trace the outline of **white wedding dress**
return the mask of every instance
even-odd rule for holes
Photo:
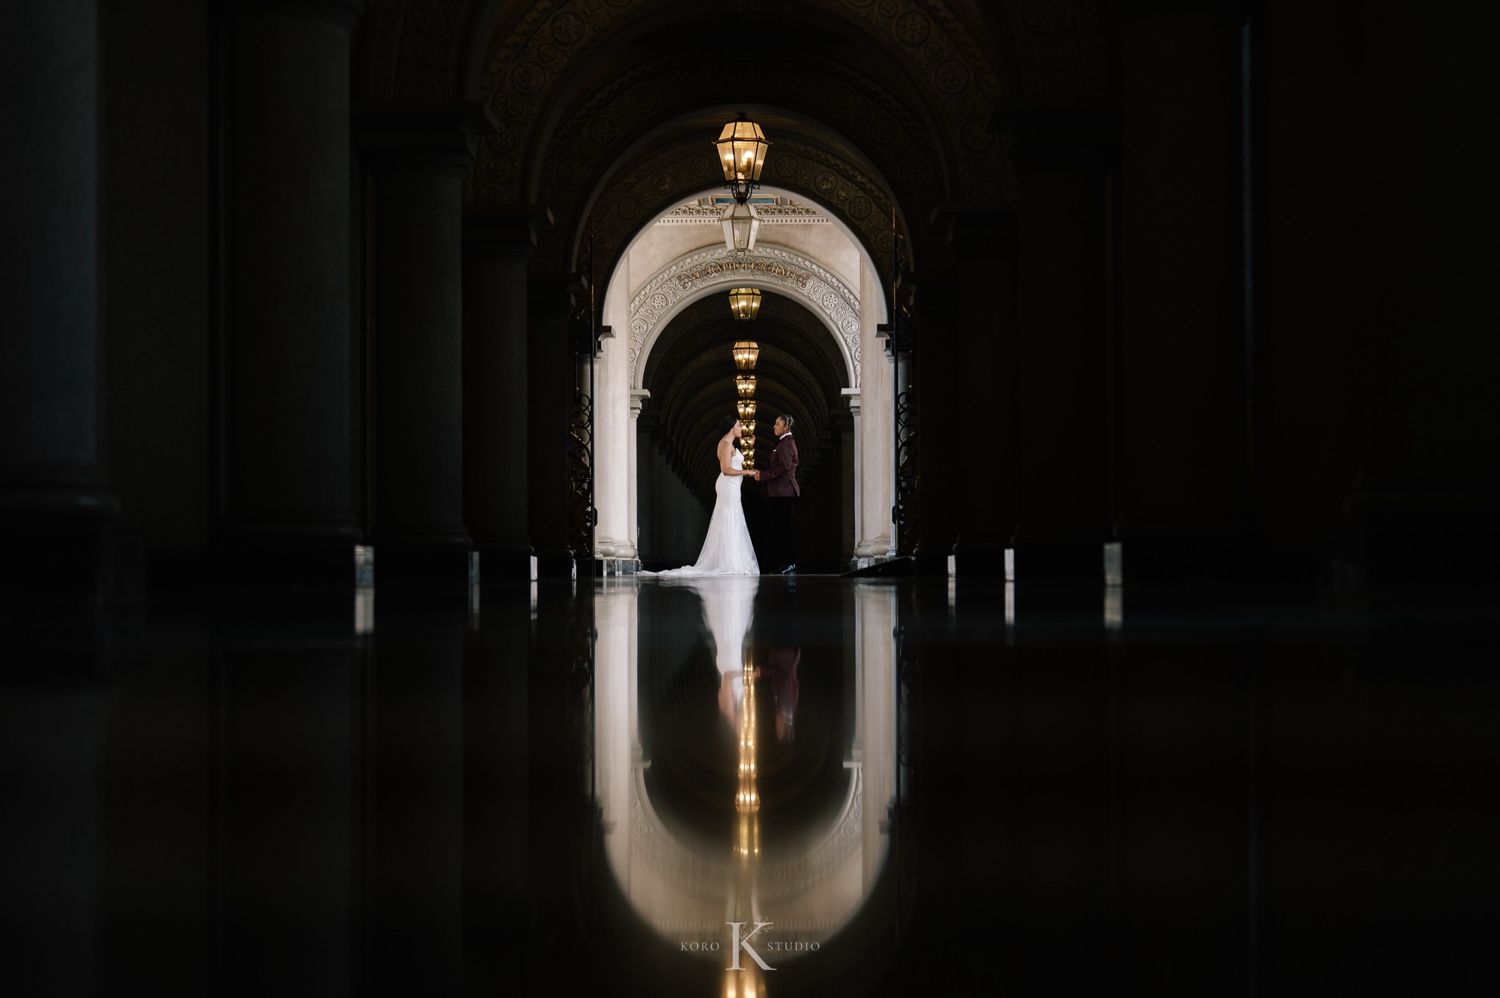
[[[760,569],[750,537],[741,502],[741,486],[744,476],[720,474],[715,483],[716,500],[703,545],[697,560],[693,565],[656,573],[661,576],[760,575]],[[729,461],[735,470],[743,469],[743,454],[735,448]]]

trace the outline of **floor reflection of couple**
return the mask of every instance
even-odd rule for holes
[[[799,688],[797,672],[801,659],[801,648],[783,627],[770,627],[771,641],[762,664],[756,665],[746,640],[751,628],[758,582],[754,577],[725,577],[681,583],[696,593],[703,602],[705,622],[715,642],[715,661],[720,673],[718,706],[733,731],[739,731],[747,673],[751,673],[762,700],[769,696],[775,704],[775,729],[778,740],[791,741],[795,734],[795,717]]]

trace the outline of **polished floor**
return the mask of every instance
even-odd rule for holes
[[[1500,694],[1494,592],[1340,595],[1019,587],[986,580],[867,580],[804,576],[682,581],[616,579],[439,593],[373,589],[333,596],[242,594],[87,607],[43,602],[5,607],[6,650],[0,680],[1,993],[19,995],[1136,995],[1458,995],[1500,993],[1493,938],[1500,906]]]

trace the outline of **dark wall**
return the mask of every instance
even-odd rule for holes
[[[646,568],[674,567],[693,563],[697,557],[707,530],[709,513],[683,483],[670,465],[665,455],[652,440],[648,422],[643,418],[647,425],[640,427],[637,445],[637,513],[639,530],[638,551]]]
[[[1500,25],[1495,6],[1446,3],[1435,8],[1348,2],[1297,10],[1266,4],[1259,61],[1260,143],[1257,255],[1263,412],[1260,456],[1267,470],[1265,498],[1271,535],[1282,550],[1310,552],[1332,528],[1353,527],[1375,561],[1418,533],[1429,556],[1460,552],[1467,544],[1444,527],[1493,533],[1500,477],[1492,430],[1500,421],[1500,396],[1492,386],[1500,351],[1493,333],[1497,205],[1487,167],[1496,158],[1499,73],[1487,50]]]
[[[204,4],[192,0],[145,0],[126,11],[115,5],[101,5],[102,58],[101,210],[107,466],[111,484],[122,505],[121,526],[144,539],[153,555],[197,555],[205,533],[205,372],[209,274],[206,129],[210,88]]]

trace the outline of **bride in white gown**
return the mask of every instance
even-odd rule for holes
[[[741,480],[747,476],[759,479],[759,471],[743,469],[743,456],[735,443],[741,435],[742,427],[736,416],[725,416],[720,425],[717,451],[720,473],[715,484],[716,499],[704,543],[697,560],[693,565],[656,573],[666,576],[760,575],[759,566],[750,537],[741,501]]]

